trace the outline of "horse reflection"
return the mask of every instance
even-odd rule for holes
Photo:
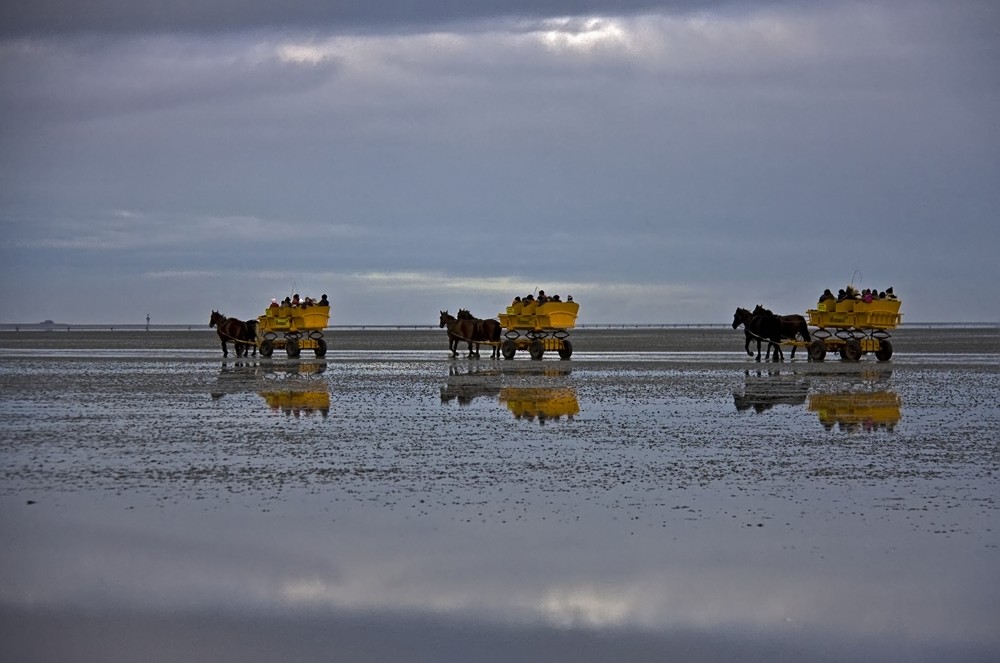
[[[472,403],[475,398],[484,397],[491,400],[497,397],[501,388],[498,382],[503,375],[503,370],[494,364],[484,366],[473,364],[466,367],[454,365],[449,366],[449,378],[446,385],[440,388],[440,398],[442,405],[456,401],[461,406],[466,406]]]
[[[793,373],[782,373],[778,371],[758,371],[754,374],[746,370],[743,393],[733,392],[733,399],[737,411],[746,411],[752,409],[757,413],[761,413],[771,409],[777,405],[785,405],[798,406],[804,405],[808,396],[810,385],[809,381]]]
[[[822,393],[809,395],[808,409],[817,413],[821,425],[828,431],[835,429],[845,432],[871,432],[879,430],[894,431],[896,425],[901,419],[902,400],[896,392],[887,390],[875,390],[856,392]]]

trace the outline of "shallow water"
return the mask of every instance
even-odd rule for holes
[[[571,361],[448,359],[441,331],[327,332],[331,352],[323,359],[222,359],[215,336],[199,332],[0,333],[0,521],[4,532],[0,571],[0,636],[16,659],[131,660],[139,646],[154,660],[308,660],[331,657],[346,660],[724,660],[995,660],[1000,652],[1000,537],[996,532],[1000,371],[1000,331],[986,330],[898,330],[893,361],[756,363],[743,353],[741,332],[694,330],[579,330]]]

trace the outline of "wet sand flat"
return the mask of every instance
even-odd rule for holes
[[[1000,657],[1000,537],[997,533],[1000,332],[996,329],[903,329],[894,334],[893,360],[757,363],[743,353],[743,333],[725,329],[577,330],[571,361],[448,358],[443,331],[330,330],[326,358],[223,358],[215,335],[205,332],[0,332],[0,637],[13,660],[133,660],[138,649],[146,660],[479,660],[780,660],[979,661]]]

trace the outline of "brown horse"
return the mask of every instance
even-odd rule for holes
[[[453,356],[458,356],[457,350],[458,342],[465,340],[468,344],[469,352],[468,357],[479,356],[473,350],[473,343],[475,343],[476,331],[476,327],[475,320],[467,319],[459,319],[451,315],[446,311],[440,311],[440,322],[439,327],[443,328],[447,327],[449,342],[449,348]]]
[[[232,342],[234,347],[236,357],[247,356],[248,348],[247,339],[248,335],[247,326],[245,322],[235,318],[229,318],[213,309],[208,326],[216,328],[223,350],[224,356],[228,356],[227,343]]]
[[[248,347],[252,347],[253,356],[257,357],[257,337],[258,319],[251,319],[246,321],[245,320],[246,331],[246,335],[244,339],[246,341],[251,345],[245,347],[244,357],[246,355],[246,350]]]
[[[742,324],[745,330],[746,343],[745,348],[748,355],[754,356],[749,347],[752,338],[757,340],[757,348],[756,361],[760,361],[761,347],[761,340],[768,341],[767,355],[765,361],[769,358],[773,347],[775,361],[783,360],[783,353],[780,347],[781,335],[781,321],[771,312],[755,314],[744,308],[736,308],[732,325],[734,330]]]
[[[460,309],[457,316],[458,320],[472,320],[476,323],[474,333],[472,337],[475,342],[476,340],[475,356],[479,356],[479,342],[484,342],[491,343],[492,347],[491,359],[500,359],[500,339],[502,328],[498,320],[494,319],[479,319],[474,317],[471,312],[465,309]]]
[[[790,315],[775,315],[780,323],[781,339],[787,339],[794,340],[798,334],[804,342],[809,343],[811,339],[806,320],[804,316],[796,314]],[[753,311],[753,315],[767,314],[774,315],[773,312],[758,304]],[[791,358],[794,358],[796,348],[793,344],[791,352]]]

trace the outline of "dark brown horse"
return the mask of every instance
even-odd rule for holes
[[[478,356],[473,350],[473,344],[475,343],[476,329],[475,320],[469,319],[459,319],[451,315],[446,311],[440,311],[440,322],[439,327],[443,328],[447,327],[449,342],[449,348],[453,356],[458,356],[457,349],[459,341],[467,341],[469,350],[468,357]]]
[[[252,345],[245,346],[244,356],[246,356],[246,348],[252,348],[253,356],[257,357],[257,337],[258,319],[251,319],[246,321],[245,320],[246,332],[245,340]]]
[[[808,325],[804,316],[796,314],[788,315],[778,315],[758,304],[753,311],[754,315],[766,314],[771,315],[775,315],[780,322],[782,339],[787,339],[794,340],[797,336],[801,336],[802,340],[809,344],[811,337],[808,329]],[[793,344],[790,357],[794,358],[796,348]]]
[[[745,348],[748,355],[754,356],[749,347],[752,338],[757,340],[757,346],[756,361],[760,361],[761,349],[761,340],[768,341],[767,355],[764,360],[771,356],[772,347],[775,361],[783,360],[783,353],[780,347],[781,335],[781,321],[772,313],[763,313],[755,315],[745,308],[736,308],[732,325],[734,330],[742,324],[745,330],[746,343]]]
[[[462,320],[472,320],[476,323],[474,333],[472,337],[476,343],[475,352],[475,356],[479,356],[479,342],[484,342],[491,343],[492,347],[491,359],[500,359],[500,339],[502,328],[498,320],[494,319],[479,319],[474,317],[471,312],[465,309],[460,309],[457,315],[457,319]]]
[[[247,356],[249,346],[246,341],[248,336],[247,325],[244,321],[234,318],[229,318],[213,309],[208,326],[216,328],[223,350],[224,356],[228,356],[227,343],[232,342],[234,347],[236,357]]]

